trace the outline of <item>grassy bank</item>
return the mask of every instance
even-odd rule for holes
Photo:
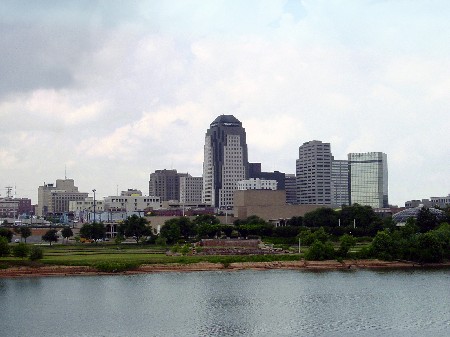
[[[284,261],[295,261],[300,259],[300,254],[241,255],[221,256],[214,255],[210,256],[197,255],[177,256],[167,256],[165,253],[166,248],[155,246],[123,245],[118,246],[114,245],[55,245],[51,247],[47,246],[43,246],[44,258],[38,262],[32,262],[26,259],[16,258],[11,257],[5,258],[0,258],[0,263],[3,267],[27,265],[30,266],[49,265],[72,266],[88,266],[97,268],[103,270],[132,269],[144,264],[188,264],[202,262],[221,263],[225,265],[235,262],[261,262]]]

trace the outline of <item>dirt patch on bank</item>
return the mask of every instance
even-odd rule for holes
[[[136,269],[117,273],[113,273],[101,272],[92,267],[84,266],[51,266],[29,267],[13,267],[0,270],[0,278],[37,277],[51,276],[102,275],[116,275],[118,274],[127,275],[160,272],[183,272],[206,271],[222,270],[233,271],[249,269],[256,270],[284,269],[289,270],[337,270],[360,269],[381,269],[383,268],[396,269],[432,267],[439,268],[450,268],[450,262],[438,264],[421,264],[404,261],[392,261],[394,262],[375,260],[347,260],[340,262],[332,260],[328,261],[302,261],[256,262],[248,262],[232,263],[225,265],[221,263],[213,263],[205,262],[189,264],[162,264],[142,265]]]

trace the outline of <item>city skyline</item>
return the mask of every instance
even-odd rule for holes
[[[82,192],[96,189],[100,198],[128,188],[147,190],[149,174],[156,170],[173,169],[196,176],[202,176],[204,133],[215,116],[235,115],[247,129],[248,162],[261,162],[263,171],[294,173],[299,145],[316,139],[330,143],[334,159],[345,160],[348,153],[383,152],[389,156],[389,202],[400,205],[408,200],[447,195],[450,188],[450,150],[448,143],[450,93],[450,46],[447,42],[450,31],[450,3],[441,1],[422,2],[350,1],[344,6],[338,1],[140,1],[131,3],[87,1],[38,2],[9,1],[0,4],[0,73],[2,77],[0,88],[0,194],[4,198],[7,186],[17,186],[16,197],[29,197],[36,204],[38,186],[66,177],[73,178]]]

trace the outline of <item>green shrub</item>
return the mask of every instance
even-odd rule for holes
[[[329,242],[324,243],[318,240],[315,240],[314,242],[309,248],[306,254],[305,255],[305,260],[319,261],[331,259],[334,259],[335,255],[334,248],[331,242],[327,241]]]
[[[28,256],[30,249],[28,245],[24,243],[19,243],[13,247],[13,256],[23,258]]]
[[[167,239],[164,237],[158,236],[155,241],[155,243],[158,247],[159,246],[165,247],[167,244]]]
[[[8,239],[0,236],[0,257],[5,257],[10,255],[10,248],[8,243]]]
[[[181,255],[185,255],[189,253],[191,249],[190,245],[187,244],[185,245],[182,247],[181,246],[180,252],[183,254]]]
[[[115,244],[121,244],[125,239],[122,235],[118,234],[115,238],[114,240]]]
[[[359,252],[352,253],[350,254],[353,258],[358,259],[368,259],[373,257],[373,254],[371,249],[367,246],[363,247],[362,247]]]
[[[140,264],[135,262],[124,262],[108,261],[104,261],[96,264],[93,266],[98,270],[104,272],[108,272],[112,273],[121,272],[138,268]]]
[[[31,251],[30,249],[30,254],[29,259],[33,261],[35,261],[43,258],[43,250],[41,247],[37,246],[32,246]]]

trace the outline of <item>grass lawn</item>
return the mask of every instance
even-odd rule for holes
[[[119,245],[108,244],[90,245],[83,244],[79,245],[62,245],[42,246],[45,257],[37,262],[32,262],[27,259],[16,258],[12,257],[4,258],[0,258],[0,265],[4,266],[25,265],[56,265],[79,266],[97,266],[107,264],[117,264],[135,266],[143,264],[165,264],[178,263],[185,264],[201,262],[207,262],[228,264],[235,262],[260,262],[283,261],[292,261],[299,260],[300,256],[296,254],[251,255],[232,255],[228,256],[204,255],[172,256],[165,255],[166,248],[155,246],[129,245]]]

